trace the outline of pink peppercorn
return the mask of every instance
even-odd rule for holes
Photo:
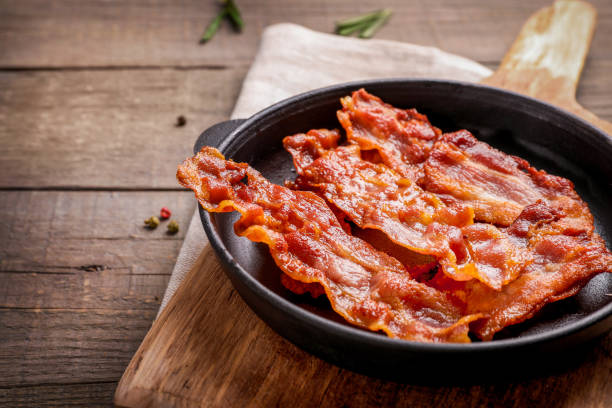
[[[170,218],[171,214],[171,211],[166,207],[162,207],[161,211],[160,212],[160,218],[162,219],[166,219]]]

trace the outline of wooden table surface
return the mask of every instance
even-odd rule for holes
[[[379,8],[379,1],[269,0],[238,1],[247,24],[244,33],[236,34],[225,24],[211,43],[201,46],[196,42],[217,9],[213,2],[200,0],[96,1],[0,0],[0,211],[0,406],[111,405],[113,393],[120,377],[154,319],[195,206],[192,194],[181,189],[174,180],[176,165],[191,152],[192,143],[201,130],[228,117],[265,25],[287,21],[325,32],[332,31],[334,20]],[[369,381],[365,376],[358,386],[369,393],[350,392],[356,385],[338,383],[338,388],[325,393],[325,406],[348,406],[401,404],[392,397],[398,388],[413,388],[411,406],[420,406],[419,401],[451,406],[455,400],[472,406],[612,406],[612,334],[599,340],[578,366],[550,377],[507,384],[436,388]],[[519,1],[459,0],[413,1],[387,0],[384,5],[393,8],[394,16],[376,37],[435,46],[495,68],[530,14],[549,4],[549,0],[523,0]],[[598,24],[578,92],[578,101],[605,120],[612,120],[612,1],[597,0]],[[157,212],[166,205],[183,228],[176,236],[166,235],[163,227],[150,232],[141,227],[143,219]],[[188,118],[185,127],[174,127],[178,115]]]

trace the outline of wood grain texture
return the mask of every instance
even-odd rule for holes
[[[246,70],[241,68],[222,70],[157,70],[0,72],[0,142],[3,146],[3,153],[0,157],[0,188],[23,187],[50,187],[130,189],[149,188],[180,189],[175,179],[176,165],[189,155],[196,135],[209,126],[228,117]],[[612,59],[587,63],[577,95],[581,104],[603,119],[612,120]],[[174,126],[177,115],[186,115],[187,126],[179,128]]]
[[[175,179],[176,165],[191,153],[194,139],[202,130],[228,117],[239,90],[246,69],[205,70],[187,70],[164,69],[160,70],[107,70],[24,72],[0,72],[0,143],[4,147],[0,160],[0,187],[50,187],[54,186],[122,188],[161,188],[180,189]],[[176,120],[180,114],[188,118],[185,127],[175,127]]]
[[[126,363],[138,347],[138,341],[147,331],[156,314],[156,310],[122,310],[63,308],[54,309],[48,308],[21,309],[13,308],[0,310],[0,369],[3,373],[0,383],[0,387],[9,388],[32,384],[54,384],[59,385],[84,382],[115,381],[121,374]]]
[[[20,1],[0,0],[0,48],[3,52],[0,67],[39,67],[180,66],[225,66],[248,65],[255,54],[261,33],[267,25],[283,22],[294,22],[322,32],[333,32],[334,21],[381,8],[378,0],[336,0],[332,2],[324,0],[247,0],[238,2],[246,24],[243,35],[235,34],[228,24],[224,24],[215,38],[203,47],[196,43],[217,11],[215,3],[211,1],[190,0],[174,1],[65,1],[27,0]],[[455,0],[415,1],[386,0],[383,6],[392,8],[394,13],[389,23],[378,32],[376,37],[433,46],[482,62],[499,62],[525,21],[536,9],[549,6],[550,0],[523,0],[509,1]],[[612,3],[608,0],[592,0],[593,5],[599,10],[600,19],[590,59],[611,59],[611,51],[607,42],[612,34]]]
[[[118,273],[143,274],[169,274],[185,233],[185,227],[176,235],[166,235],[163,224],[153,232],[142,227],[144,219],[157,214],[162,206],[167,206],[175,212],[174,216],[182,226],[186,227],[195,208],[195,204],[187,192],[95,192],[5,191],[0,194],[0,272],[49,273],[66,273],[87,272],[80,269],[93,264]]]
[[[329,364],[297,348],[273,332],[242,301],[224,275],[212,251],[209,247],[203,254],[153,326],[126,371],[116,391],[115,401],[119,406],[138,407],[172,406],[176,407],[277,406],[305,407],[370,406],[426,407],[437,406],[470,407],[482,405],[516,407],[563,406],[567,407],[606,406],[612,403],[612,382],[611,369],[612,334],[600,340],[582,360],[578,367],[570,367],[565,373],[544,378],[484,385],[458,386],[416,386],[368,378]]]
[[[215,11],[213,2],[195,0],[89,1],[0,0],[0,189],[0,216],[0,406],[109,406],[118,379],[152,323],[185,231],[172,239],[159,230],[149,233],[139,227],[141,217],[163,204],[176,208],[183,226],[195,207],[190,193],[136,191],[142,189],[175,189],[174,166],[190,152],[194,137],[204,128],[228,116],[265,25],[289,21],[329,33],[335,20],[381,7],[378,1],[239,0],[247,25],[244,35],[236,35],[226,24],[211,43],[199,47],[196,40]],[[383,382],[341,370],[310,356],[277,336],[255,317],[234,292],[218,269],[212,277],[221,296],[214,309],[240,317],[235,323],[249,341],[245,349],[225,349],[219,358],[210,349],[204,356],[215,363],[208,393],[212,400],[266,406],[366,406],[610,406],[611,340],[609,336],[596,345],[581,366],[559,376],[504,385],[457,387],[422,387]],[[478,60],[494,70],[528,16],[550,0],[499,2],[480,0],[437,0],[425,2],[390,0],[384,3],[396,12],[377,37],[435,46]],[[579,102],[603,118],[612,120],[612,47],[612,4],[607,0],[593,0],[600,16],[578,91]],[[195,326],[222,336],[234,334],[234,327],[213,325]],[[131,189],[135,192],[91,191],[35,191],[41,188],[100,189]],[[172,126],[180,113],[188,117],[185,129]],[[227,368],[221,366],[241,352],[244,361]],[[80,266],[105,265],[105,270],[85,271]],[[193,339],[182,339],[193,348]],[[264,358],[255,354],[264,347]],[[178,353],[176,347],[163,352]],[[9,191],[24,188],[34,191]]]
[[[167,235],[163,224],[154,232],[143,228],[142,219],[157,213],[162,206],[169,206],[178,224],[187,227],[195,206],[190,193],[181,192],[3,191],[0,195],[0,370],[0,406],[45,406],[86,405],[91,402],[110,404],[116,382],[144,336],[156,314],[185,233],[184,227],[177,235]]]
[[[9,407],[108,407],[112,406],[112,394],[116,386],[116,381],[104,381],[100,382],[85,382],[77,384],[67,384],[59,386],[50,384],[32,385],[16,388],[0,388],[0,404]]]
[[[578,366],[563,373],[543,379],[527,380],[517,384],[504,384],[502,393],[499,385],[460,387],[439,387],[435,390],[371,379],[337,368],[304,353],[277,336],[234,298],[230,284],[217,277],[221,275],[219,263],[213,258],[213,250],[207,246],[179,289],[153,326],[122,377],[115,395],[115,404],[128,407],[194,406],[369,406],[373,405],[426,406],[440,405],[471,406],[484,404],[511,406],[597,406],[612,403],[612,387],[609,368],[612,364],[609,354],[610,335]],[[550,80],[557,74],[577,83],[590,41],[594,23],[591,9],[582,3],[561,1],[548,10],[538,12],[527,23],[499,69],[488,81],[493,84],[535,96],[560,94],[568,89],[541,80],[531,73],[544,68]],[[563,42],[558,33],[575,30],[574,49],[581,48],[583,52],[569,53],[559,44]],[[504,81],[496,81],[497,75],[514,69],[523,71],[521,78],[503,75]],[[564,97],[554,101],[562,107],[572,107]],[[546,54],[555,63],[548,67],[542,55]],[[521,88],[521,84],[531,84],[535,81],[536,86]],[[574,24],[591,23],[574,30]],[[385,390],[380,395],[376,393],[377,386]],[[532,49],[527,45],[534,41],[537,45]],[[540,55],[530,59],[530,51]],[[536,42],[545,37],[541,48]],[[233,316],[219,320],[218,316]],[[572,99],[576,89],[571,89]]]
[[[546,101],[561,107],[577,115],[612,135],[612,123],[600,118],[577,103],[575,97],[579,79],[589,48],[596,22],[596,10],[588,3],[577,0],[559,0],[552,5],[539,11],[528,19],[512,46],[493,75],[483,80],[483,83],[508,89]]]

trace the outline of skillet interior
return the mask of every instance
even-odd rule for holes
[[[470,130],[479,139],[507,153],[519,156],[527,160],[535,167],[572,180],[578,193],[588,204],[595,218],[596,229],[610,247],[612,235],[612,190],[610,186],[612,175],[612,140],[586,123],[556,108],[516,94],[483,86],[442,81],[404,80],[384,80],[348,84],[311,92],[276,105],[252,117],[220,144],[221,149],[228,158],[249,163],[270,180],[279,184],[295,176],[289,154],[283,150],[281,140],[285,136],[315,128],[340,127],[334,114],[340,106],[339,98],[361,87],[395,106],[406,108],[415,107],[419,112],[427,114],[431,122],[444,131],[452,131],[464,128]],[[314,301],[307,296],[297,296],[284,289],[279,282],[279,271],[271,258],[265,245],[252,243],[233,234],[233,223],[239,218],[235,213],[211,215],[212,227],[222,248],[216,248],[218,252],[226,249],[226,266],[235,285],[238,278],[230,273],[237,268],[227,257],[231,257],[249,274],[266,288],[285,300],[323,318],[348,326],[329,307],[325,300]],[[554,329],[574,331],[581,321],[605,309],[608,317],[605,327],[599,327],[598,332],[609,329],[612,306],[612,274],[603,274],[596,277],[575,297],[549,305],[535,318],[499,333],[491,344],[512,344],[499,339],[525,338],[527,345],[532,337],[537,344],[537,335],[547,333]],[[317,346],[305,348],[346,367],[347,363],[318,350]],[[254,307],[256,312],[278,330],[265,316],[265,312]],[[476,350],[485,343],[475,343],[469,347]],[[245,300],[253,306],[246,295],[238,288]],[[416,347],[421,351],[433,349]],[[361,370],[349,363],[350,368]],[[204,214],[205,227],[208,216]]]

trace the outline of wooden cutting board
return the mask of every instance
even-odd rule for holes
[[[207,246],[169,303],[155,322],[123,375],[115,394],[115,404],[126,407],[199,406],[302,406],[337,405],[351,393],[351,401],[360,401],[359,405],[377,405],[390,401],[423,404],[453,404],[453,388],[447,388],[444,395],[434,388],[407,386],[369,378],[333,366],[299,349],[276,334],[246,306],[225,276],[212,249]],[[537,12],[528,20],[498,70],[483,83],[512,90],[545,100],[573,112],[612,134],[612,123],[601,120],[578,104],[575,99],[575,91],[595,26],[596,12],[589,4],[578,1],[558,1],[552,6]],[[371,401],[372,395],[377,395],[379,399]]]

